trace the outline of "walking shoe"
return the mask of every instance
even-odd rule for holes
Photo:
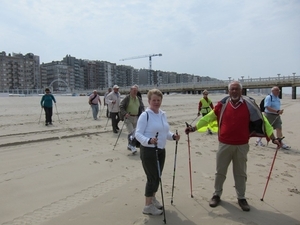
[[[129,144],[128,143],[127,150],[131,151],[131,147],[133,147]]]
[[[256,141],[256,144],[254,145],[264,147],[266,146],[260,141]]]
[[[45,123],[45,126],[48,126],[48,123]]]
[[[117,130],[113,130],[113,133],[118,133],[118,131]]]
[[[238,199],[238,203],[242,210],[245,211],[250,211],[250,207],[247,202],[246,199]]]
[[[289,150],[291,147],[285,144],[283,144],[282,146],[282,150],[283,149]]]
[[[164,212],[163,211],[159,209],[158,209],[152,204],[149,205],[144,207],[143,212],[143,214],[152,215],[156,215],[154,216],[160,215]]]
[[[53,125],[51,121],[49,124],[49,125]]]
[[[131,147],[132,154],[135,154],[137,152],[136,147],[132,146]]]
[[[152,197],[152,204],[158,209],[162,209],[163,207],[160,202],[155,198],[157,197]]]
[[[209,202],[210,207],[214,207],[218,206],[221,200],[219,196],[218,195],[214,195]]]

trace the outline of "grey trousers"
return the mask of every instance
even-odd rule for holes
[[[249,144],[239,145],[228,145],[220,142],[219,147],[216,158],[216,166],[215,183],[215,187],[214,185],[215,190],[214,195],[217,195],[221,197],[223,190],[223,185],[225,181],[228,167],[232,160],[233,166],[233,173],[235,184],[236,193],[238,199],[245,199],[246,184],[247,176],[247,156],[249,149]]]

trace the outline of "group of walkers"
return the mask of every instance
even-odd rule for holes
[[[265,103],[266,109],[264,115],[252,97],[242,96],[242,84],[237,81],[233,81],[228,86],[228,96],[222,99],[214,106],[212,102],[208,97],[208,90],[203,90],[203,96],[198,105],[197,117],[202,116],[197,122],[195,126],[188,124],[184,131],[187,136],[196,131],[212,133],[217,131],[219,144],[216,156],[216,169],[213,195],[209,202],[209,207],[215,207],[220,204],[223,191],[223,185],[226,179],[227,171],[231,161],[233,168],[233,174],[237,199],[239,205],[243,211],[249,211],[250,207],[245,197],[247,176],[247,155],[249,151],[249,140],[251,137],[266,138],[270,140],[279,148],[289,149],[282,141],[283,136],[280,116],[283,113],[278,96],[279,87],[272,87],[272,97],[266,98]],[[180,138],[180,134],[171,132],[166,113],[160,109],[163,99],[163,95],[161,91],[157,89],[153,89],[147,92],[148,107],[145,109],[142,99],[138,94],[138,86],[135,85],[130,88],[130,92],[121,102],[118,84],[114,85],[112,89],[105,94],[104,102],[108,109],[107,114],[111,119],[112,131],[120,134],[121,131],[118,124],[121,119],[126,126],[129,135],[134,133],[134,137],[140,145],[140,157],[147,179],[145,187],[145,205],[142,212],[149,215],[161,215],[164,211],[164,202],[162,197],[162,204],[156,199],[156,193],[160,185],[162,189],[161,176],[165,164],[166,150],[165,148],[167,140],[172,140],[178,142]],[[96,103],[101,105],[101,99],[90,95],[90,100],[92,108]],[[136,146],[128,144],[127,148],[134,154],[136,153]],[[54,97],[44,97],[44,108],[48,107],[48,99],[51,98],[55,102]],[[273,133],[274,128],[276,131],[276,138]],[[46,122],[50,123],[49,118]]]

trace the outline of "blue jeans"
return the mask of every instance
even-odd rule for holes
[[[92,105],[94,104],[91,105],[92,109],[93,118],[96,120],[97,120],[97,117],[99,109],[98,104],[96,105]]]

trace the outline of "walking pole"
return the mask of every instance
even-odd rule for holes
[[[192,189],[192,179],[191,166],[191,162],[190,147],[190,143],[189,134],[187,134],[188,142],[188,147],[189,163],[189,172],[190,180],[190,184],[191,198],[193,198]],[[192,125],[189,125],[186,121],[186,126],[189,127]]]
[[[116,146],[120,136],[122,132],[123,127],[127,118],[125,118],[121,128],[118,135],[117,139],[113,148],[113,150],[114,150]]]
[[[101,111],[101,105],[100,107],[100,113],[99,117],[100,119],[102,115],[105,108],[105,107],[104,105]]]
[[[177,153],[178,141],[176,140],[175,154],[174,163],[173,177],[172,190],[171,200],[171,204],[173,204],[173,197],[174,189],[175,177],[176,167],[176,163]],[[176,135],[178,135],[177,129],[176,131]]]
[[[38,124],[39,124],[41,119],[43,108],[41,108],[41,111]]]
[[[59,117],[59,113],[58,112],[56,102],[55,105],[56,110],[59,123],[61,122]]]
[[[156,152],[157,165],[158,169],[159,180],[161,189],[161,194],[162,200],[163,210],[164,218],[163,220],[166,225],[166,219],[165,210],[164,203],[163,190],[161,178],[161,172],[160,165],[159,161],[158,152],[157,144],[155,144]],[[158,136],[158,132],[157,132],[155,137],[157,138]]]
[[[190,125],[194,123],[193,122],[200,116],[198,116],[194,119],[193,119],[191,123],[190,124]]]
[[[91,109],[91,106],[90,106],[85,118],[84,119],[84,120],[88,118],[87,117]]]
[[[265,188],[263,194],[262,198],[259,200],[263,201],[264,197],[269,181],[269,180],[271,176],[272,171],[274,164],[277,154],[277,153],[281,146],[279,144],[276,149],[274,157],[272,163],[269,174],[267,180]],[[280,138],[278,139],[281,143],[281,141],[284,137]]]

